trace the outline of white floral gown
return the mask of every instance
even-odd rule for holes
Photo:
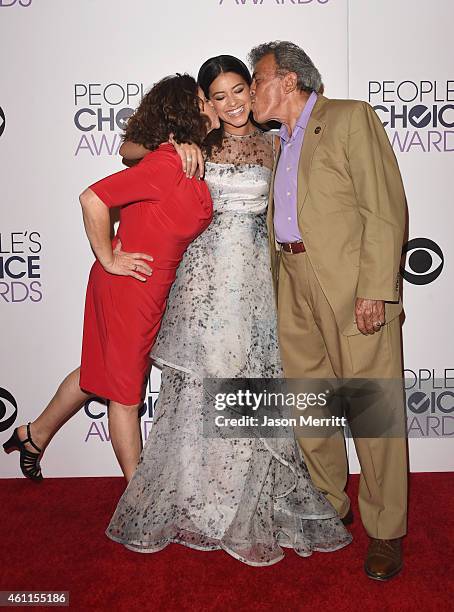
[[[246,136],[225,136],[223,148],[215,152],[206,166],[206,180],[212,195],[215,214],[210,227],[190,245],[179,268],[152,357],[162,369],[162,382],[151,432],[143,450],[138,468],[120,500],[106,532],[110,538],[138,552],[156,552],[173,542],[204,550],[222,549],[248,565],[269,565],[283,558],[283,547],[292,547],[300,556],[309,556],[314,551],[333,551],[348,544],[352,540],[333,508],[313,485],[294,438],[208,438],[203,435],[204,401],[203,377],[277,378],[282,376],[277,339],[276,314],[269,260],[266,226],[266,209],[273,157],[272,138],[258,131]]]

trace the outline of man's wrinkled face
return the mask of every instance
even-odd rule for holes
[[[265,123],[271,120],[279,120],[281,107],[283,99],[282,77],[277,74],[277,68],[274,56],[273,54],[268,54],[261,59],[255,66],[251,88],[252,108],[254,119],[259,123]]]

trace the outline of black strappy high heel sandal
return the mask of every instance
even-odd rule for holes
[[[23,440],[20,440],[18,434],[18,428],[15,429],[10,439],[3,444],[4,450],[7,454],[17,449],[20,453],[20,467],[23,475],[35,482],[39,482],[43,480],[39,459],[42,451],[32,440],[30,429],[30,422],[27,425],[27,438]],[[30,451],[24,446],[28,442],[39,452],[35,453]]]

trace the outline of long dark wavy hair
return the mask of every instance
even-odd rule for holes
[[[160,144],[168,140],[170,133],[173,133],[176,141],[182,143],[192,142],[201,147],[207,134],[207,118],[201,114],[199,104],[198,85],[195,79],[187,74],[177,74],[163,78],[152,87],[143,98],[139,106],[129,119],[122,139],[140,144],[151,150],[155,150]]]
[[[209,59],[203,63],[199,70],[197,80],[206,97],[209,98],[209,88],[213,82],[220,74],[230,72],[238,75],[243,78],[246,83],[250,86],[252,82],[252,77],[246,65],[239,59],[230,55],[219,55]],[[224,128],[221,121],[221,128],[212,130],[205,140],[205,144],[209,155],[213,147],[221,148],[224,135]]]

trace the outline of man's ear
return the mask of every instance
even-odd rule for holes
[[[283,88],[285,93],[288,94],[296,90],[297,88],[297,80],[298,78],[296,73],[294,72],[288,72],[283,78]]]

